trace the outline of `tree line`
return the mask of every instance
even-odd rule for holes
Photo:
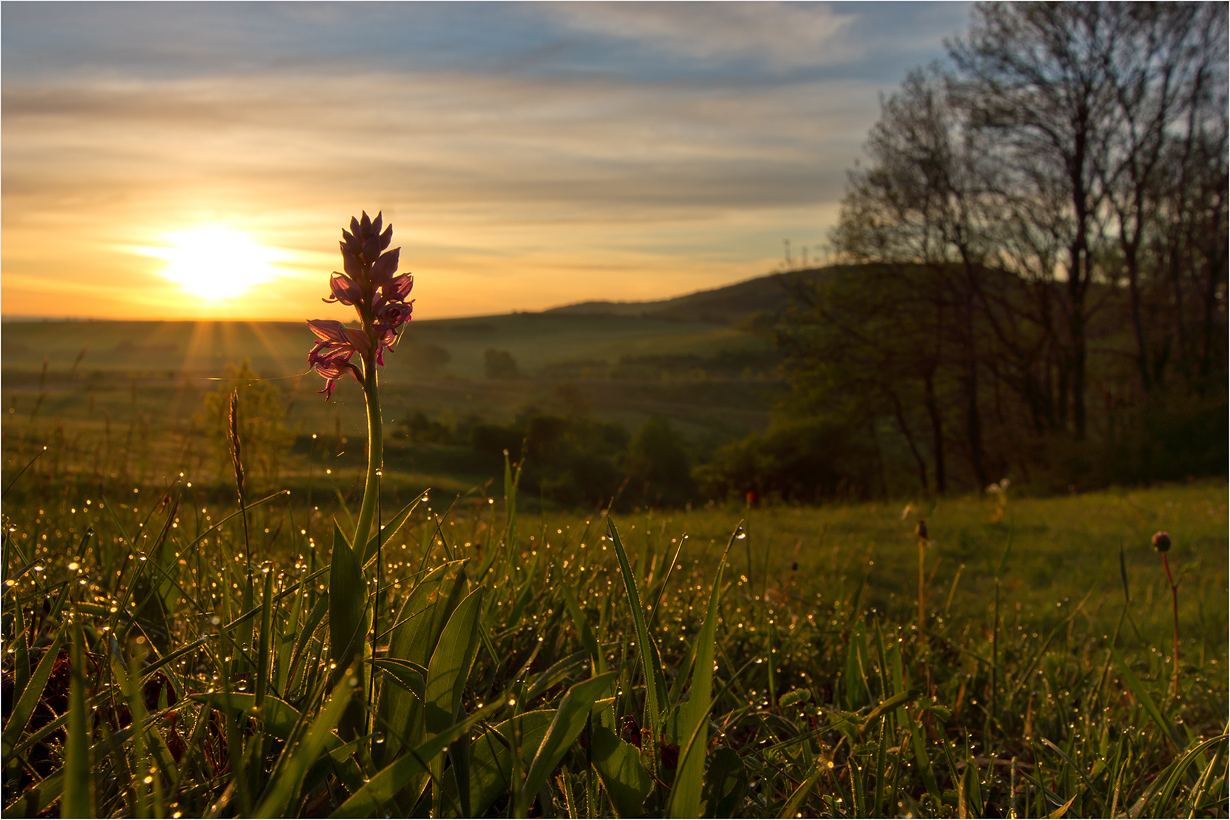
[[[774,330],[785,353],[793,387],[778,426],[808,418],[846,425],[845,447],[860,437],[884,469],[862,465],[849,476],[871,494],[894,481],[886,471],[905,469],[924,490],[943,493],[957,484],[982,488],[1013,471],[1078,485],[1225,472],[1227,368],[1227,5],[1220,3],[994,3],[975,6],[969,31],[948,43],[948,60],[912,71],[898,90],[881,100],[881,116],[866,140],[865,158],[852,169],[831,248],[848,267],[793,284],[794,306]]]

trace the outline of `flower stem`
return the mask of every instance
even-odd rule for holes
[[[1172,608],[1174,628],[1173,639],[1173,695],[1177,697],[1179,689],[1179,643],[1177,586],[1174,581],[1168,563],[1167,554],[1163,551],[1162,556],[1164,568],[1172,591]]]
[[[379,491],[378,474],[382,466],[383,443],[375,357],[374,352],[364,359],[364,392],[366,403],[368,426],[368,464],[363,498],[353,542],[356,554],[364,564],[367,557],[365,553],[376,508]]]

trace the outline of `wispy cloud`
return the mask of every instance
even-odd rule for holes
[[[842,63],[860,55],[863,44],[842,37],[854,21],[854,14],[829,5],[764,2],[737,2],[710,4],[698,9],[693,3],[627,3],[612,2],[577,5],[564,4],[560,8],[560,18],[576,29],[624,39],[645,48],[659,48],[671,54],[720,64],[736,59],[775,68],[788,68]]]
[[[310,308],[335,260],[337,226],[359,208],[385,208],[418,278],[419,305],[441,315],[538,308],[582,298],[652,298],[758,275],[773,266],[783,237],[818,243],[831,223],[848,168],[877,113],[876,92],[900,79],[866,53],[890,37],[877,7],[744,4],[487,5],[483,4],[5,4],[2,8],[4,311],[38,313],[59,287],[114,282],[113,298],[91,301],[102,313],[145,313],[151,299],[170,300],[166,311],[188,315],[203,308],[173,297],[151,261],[126,249],[159,244],[161,234],[208,222],[237,225],[290,258],[276,291],[226,310],[268,316],[292,299]],[[909,6],[933,33],[929,54],[939,56],[949,17]],[[897,37],[912,56],[919,47],[919,26],[896,25]]]

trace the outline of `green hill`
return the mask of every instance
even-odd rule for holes
[[[748,316],[765,312],[777,312],[785,308],[789,302],[788,285],[793,278],[811,281],[830,277],[844,271],[845,267],[836,266],[823,268],[811,268],[763,276],[719,288],[704,290],[664,300],[636,302],[590,301],[548,309],[545,314],[636,316],[657,318],[677,321],[727,325],[735,324]]]

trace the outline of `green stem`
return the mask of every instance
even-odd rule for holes
[[[368,426],[368,464],[362,504],[353,541],[354,548],[361,562],[365,562],[367,557],[365,553],[375,512],[378,493],[379,493],[378,474],[382,466],[383,443],[376,367],[373,353],[364,359],[364,391],[366,402]]]

